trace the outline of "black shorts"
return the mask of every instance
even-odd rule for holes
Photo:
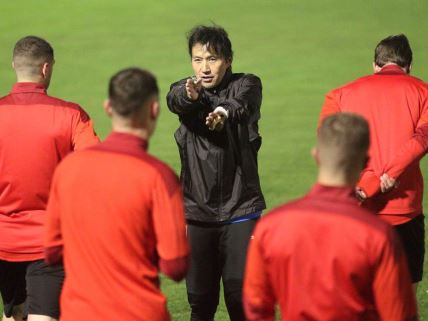
[[[3,301],[4,313],[8,318],[12,315],[13,307],[21,304],[25,302],[25,314],[45,315],[59,320],[59,298],[64,278],[64,271],[62,265],[52,266],[46,265],[43,260],[24,262],[12,262],[0,260],[0,290]]]
[[[407,258],[409,269],[413,283],[419,282],[422,280],[425,249],[425,236],[424,219],[424,215],[419,215],[410,221],[403,224],[393,226],[401,239]]]

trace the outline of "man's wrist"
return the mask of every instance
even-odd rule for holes
[[[213,112],[217,114],[220,114],[227,119],[229,115],[228,109],[227,111],[223,106],[219,106],[215,108]]]

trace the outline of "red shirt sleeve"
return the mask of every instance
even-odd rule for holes
[[[392,229],[389,229],[389,233],[387,241],[382,246],[380,256],[375,273],[373,288],[374,297],[377,310],[382,320],[397,321],[417,321],[417,306],[407,266],[407,262],[400,242]]]
[[[364,192],[367,197],[371,197],[378,193],[380,190],[380,177],[379,177],[371,170],[364,170],[357,185],[360,189],[364,191]]]
[[[173,280],[178,282],[184,278],[187,272],[189,264],[189,258],[187,255],[186,257],[182,257],[177,259],[168,260],[160,259],[159,266],[160,270],[166,275]]]
[[[153,222],[157,243],[157,249],[160,259],[160,270],[169,277],[177,281],[183,278],[187,272],[189,249],[186,233],[184,214],[183,198],[178,179],[170,170],[164,172],[157,180],[153,193]]]
[[[72,142],[73,150],[79,150],[95,144],[99,142],[99,139],[95,133],[92,121],[87,114],[83,109],[79,108],[79,113],[74,122],[73,127]]]
[[[63,242],[62,237],[61,229],[60,212],[60,208],[58,200],[56,177],[58,175],[54,175],[54,177],[52,185],[48,204],[47,209],[45,227],[44,243],[45,259],[46,263],[51,265],[61,263],[62,259]]]
[[[394,178],[398,178],[407,168],[411,164],[415,161],[419,160],[424,156],[428,149],[428,109],[425,116],[424,122],[419,121],[420,125],[416,129],[415,133],[411,139],[405,144],[392,160],[385,167],[385,172],[390,176]]]
[[[324,103],[321,110],[319,119],[318,123],[318,127],[319,129],[321,125],[323,120],[327,117],[333,114],[340,112],[340,109],[337,97],[338,93],[337,90],[332,90],[334,91],[331,91],[326,95]]]
[[[268,275],[268,266],[266,261],[263,256],[257,233],[250,242],[246,265],[243,293],[244,310],[248,321],[271,321],[275,320],[275,305],[276,301]]]

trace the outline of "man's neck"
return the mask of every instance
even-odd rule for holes
[[[387,63],[381,67],[376,65],[374,67],[374,72],[377,73],[379,72],[384,68],[388,66],[396,66],[402,70],[403,72],[408,73],[409,73],[408,69],[406,68],[404,68],[400,66],[395,63],[390,63],[392,62],[388,63]]]
[[[144,128],[135,128],[128,126],[124,124],[114,124],[113,122],[112,128],[114,132],[116,132],[128,134],[136,136],[144,140],[148,141],[148,140],[150,136],[148,130]]]
[[[28,77],[17,77],[17,83],[34,83],[38,84],[45,85],[44,81],[40,79],[36,78]]]
[[[334,173],[331,173],[320,170],[318,174],[318,180],[317,180],[319,184],[327,186],[342,187],[353,187],[356,185],[357,181],[355,177],[355,175],[347,175],[343,173],[338,172]]]

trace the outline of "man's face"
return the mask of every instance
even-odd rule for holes
[[[231,62],[225,58],[219,56],[210,50],[208,45],[203,45],[200,43],[196,43],[192,49],[192,66],[194,73],[197,77],[202,79],[201,85],[205,88],[213,88],[220,84],[224,76],[226,71],[230,66]]]

